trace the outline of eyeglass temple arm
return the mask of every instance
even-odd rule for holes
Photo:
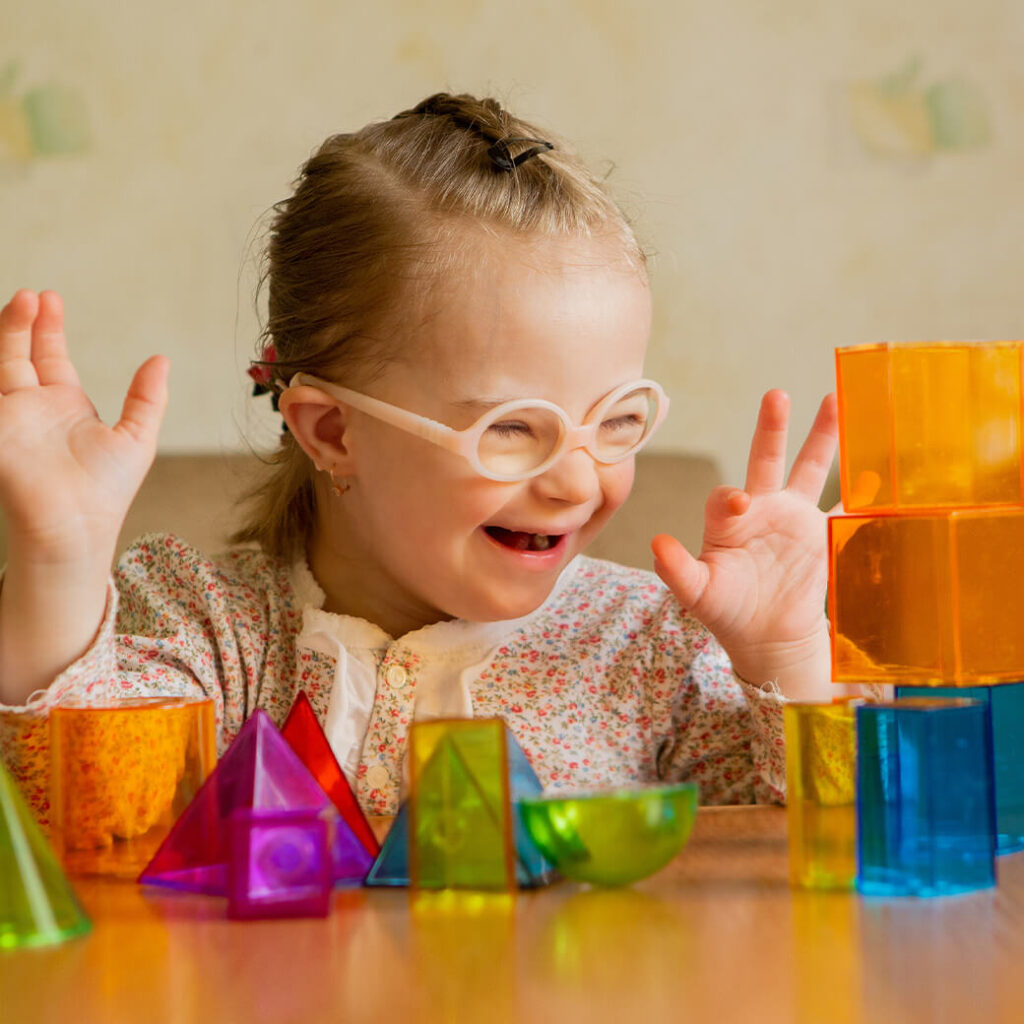
[[[309,386],[325,392],[335,398],[375,418],[458,454],[462,454],[465,446],[462,432],[429,418],[407,411],[378,399],[351,390],[309,374],[298,372],[290,380],[288,387]]]

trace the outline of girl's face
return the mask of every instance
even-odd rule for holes
[[[369,618],[393,635],[448,618],[486,621],[521,617],[544,603],[565,564],[592,541],[627,497],[634,477],[633,457],[612,465],[600,464],[583,448],[567,452],[544,473],[525,481],[499,482],[478,476],[465,459],[350,408],[345,411],[344,444],[351,490],[331,502],[328,518],[314,546],[314,566],[335,609]],[[523,398],[543,398],[563,408],[577,425],[615,386],[641,378],[651,319],[649,289],[643,272],[629,265],[612,239],[544,239],[519,242],[502,238],[489,242],[469,274],[448,282],[428,304],[431,314],[403,331],[403,353],[364,389],[370,395],[459,429],[469,426],[494,403]]]

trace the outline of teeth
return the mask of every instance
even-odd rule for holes
[[[553,547],[559,540],[558,536],[531,533],[524,531],[513,531],[499,527],[487,527],[487,532],[506,546],[519,551],[546,551]]]

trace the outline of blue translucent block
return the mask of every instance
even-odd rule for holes
[[[931,696],[974,699],[984,703],[989,708],[994,768],[997,856],[1024,849],[1024,744],[1020,741],[1024,733],[1024,682],[992,686],[962,687],[896,687],[896,698]]]
[[[988,706],[975,700],[930,698],[907,698],[888,703],[860,705],[857,709],[857,792],[858,888],[862,894],[876,896],[935,896],[986,888],[995,885],[995,806]]]

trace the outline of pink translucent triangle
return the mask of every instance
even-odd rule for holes
[[[281,730],[283,736],[330,798],[344,820],[359,839],[371,857],[376,858],[380,850],[380,846],[333,752],[305,691],[300,690]]]
[[[332,825],[331,864],[332,882],[361,881],[373,860],[346,824],[339,820],[333,803],[283,737],[264,710],[255,710],[189,805],[185,809],[139,878],[139,882],[212,895],[228,894],[228,866],[230,859],[230,816],[234,810],[307,810],[319,813]]]

